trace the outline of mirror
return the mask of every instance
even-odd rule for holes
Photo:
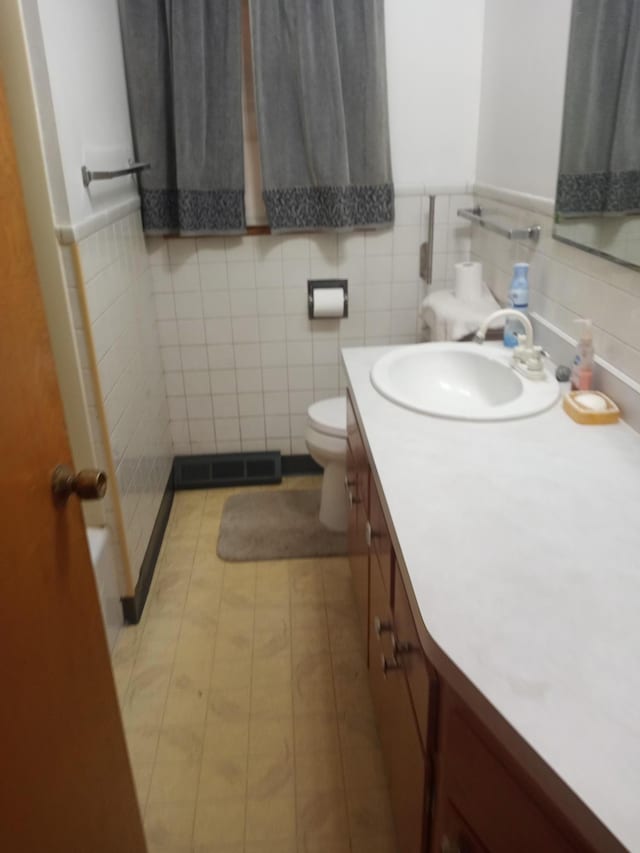
[[[640,267],[640,4],[635,0],[573,0],[559,173],[556,198],[556,222],[553,235],[559,240],[629,266]]]

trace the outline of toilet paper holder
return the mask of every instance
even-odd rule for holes
[[[322,280],[308,280],[307,284],[308,300],[308,315],[310,319],[318,319],[314,314],[314,294],[316,290],[339,289],[343,290],[343,312],[341,317],[348,318],[348,280],[344,279],[324,279]]]

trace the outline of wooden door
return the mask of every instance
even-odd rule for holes
[[[80,507],[74,496],[64,505],[55,505],[50,486],[51,473],[58,463],[72,463],[21,192],[4,91],[0,82],[0,466],[0,830],[0,850],[15,853],[144,853],[146,848],[120,716],[93,572],[91,566]]]

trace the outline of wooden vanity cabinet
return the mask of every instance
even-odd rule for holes
[[[500,739],[505,725],[494,720],[489,728],[451,687],[452,667],[436,649],[430,660],[417,630],[407,572],[396,556],[387,522],[350,397],[348,401],[347,487],[350,493],[349,556],[369,670],[369,679],[390,791],[399,853],[594,853],[598,850],[623,850],[616,845],[593,846],[584,839],[591,836],[576,825],[541,786],[534,784],[525,767],[515,759]]]
[[[347,396],[347,454],[345,487],[347,494],[349,513],[347,538],[349,559],[355,597],[360,618],[362,645],[365,654],[368,658],[369,583],[369,549],[367,544],[369,524],[369,467],[365,449],[351,401]]]
[[[352,404],[349,398],[347,422],[347,483],[349,507],[348,547],[355,596],[363,629],[363,638],[369,666],[369,680],[389,785],[399,852],[404,853],[425,853],[429,833],[428,823],[431,773],[431,763],[426,751],[429,697],[426,663],[421,651],[402,582],[396,571],[391,539],[380,500],[370,472],[364,444],[360,434]],[[418,723],[416,708],[421,718]]]
[[[439,737],[437,763],[437,785],[432,850],[454,853],[473,853],[477,850],[493,853],[573,853],[592,853],[593,848],[579,839],[543,793],[535,788],[522,769],[454,692],[444,684],[439,714]]]
[[[433,850],[442,853],[489,853],[477,838],[469,826],[455,810],[451,804],[447,802],[443,811],[440,831],[437,839],[433,846]]]
[[[370,604],[371,619],[369,629],[369,679],[388,780],[398,848],[403,853],[423,853],[427,845],[431,766],[424,749],[403,667],[403,655],[398,653],[394,616],[379,557],[372,548],[370,577],[371,581]]]

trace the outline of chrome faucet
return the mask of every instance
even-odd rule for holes
[[[518,320],[524,326],[525,334],[517,334],[518,345],[513,350],[512,364],[513,368],[527,378],[534,380],[545,380],[545,372],[543,362],[544,350],[539,346],[535,346],[533,342],[533,327],[528,317],[521,311],[511,308],[505,308],[492,313],[484,320],[475,334],[474,339],[478,344],[482,344],[485,340],[490,325],[497,319],[512,317]]]
[[[484,342],[489,327],[495,320],[503,318],[512,317],[520,321],[525,329],[525,339],[523,343],[525,347],[533,348],[533,327],[528,317],[521,311],[511,308],[505,308],[494,312],[487,317],[482,323],[476,333],[474,339],[477,343],[481,344]]]

